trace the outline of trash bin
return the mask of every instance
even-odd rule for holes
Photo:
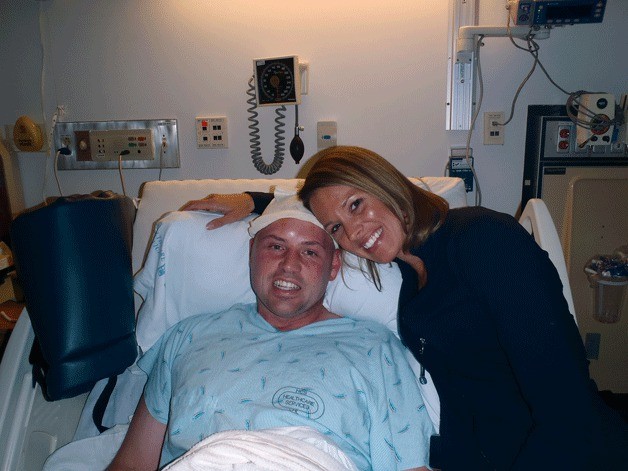
[[[614,251],[613,255],[597,255],[589,259],[584,269],[591,287],[595,290],[593,316],[597,321],[608,324],[619,322],[621,315],[626,289],[628,283],[628,246],[622,246]]]

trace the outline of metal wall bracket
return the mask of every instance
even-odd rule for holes
[[[469,26],[477,24],[479,6],[477,0],[450,0],[449,11],[448,61],[447,82],[446,123],[446,130],[470,130],[474,101],[474,84],[475,58],[474,53],[458,56],[457,51],[459,28],[463,26]]]

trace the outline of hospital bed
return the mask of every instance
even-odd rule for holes
[[[91,409],[103,386],[101,380],[91,393],[47,403],[38,385],[34,387],[28,356],[34,337],[28,314],[24,312],[17,323],[8,343],[0,368],[0,471],[41,470],[45,461],[51,453],[73,440],[97,434],[90,422]],[[140,325],[143,318],[146,325],[149,315],[143,315],[140,307],[151,294],[146,292],[158,289],[150,284],[149,269],[140,270],[143,266],[151,263],[150,251],[156,228],[166,227],[155,223],[169,212],[176,211],[188,200],[199,199],[210,193],[235,193],[243,191],[271,191],[276,187],[295,187],[300,181],[296,179],[206,179],[207,180],[159,181],[146,182],[141,188],[133,230],[132,260],[134,273],[140,273],[136,278],[136,292],[139,278],[144,277],[143,296],[136,295],[135,303],[138,313],[138,342],[141,347],[159,334]],[[330,308],[341,314],[348,315],[357,310],[366,317],[380,316],[377,320],[396,330],[396,301],[401,279],[395,264],[384,269],[382,293],[377,292],[358,270],[349,270],[343,280],[330,287],[327,300]],[[542,200],[530,200],[522,215],[521,223],[549,253],[561,276],[567,301],[573,314],[573,306],[560,243],[550,216]],[[466,206],[466,191],[461,179],[447,177],[426,177],[413,180],[415,184],[441,195],[454,207]],[[438,426],[439,400],[429,381],[428,388],[423,390],[432,421]],[[221,273],[219,282],[229,282],[230,272]],[[210,238],[202,239],[218,246],[225,242]],[[374,307],[381,307],[376,314],[364,312]],[[135,405],[130,403],[122,409],[132,411]],[[232,286],[243,285],[242,278]],[[186,305],[180,309],[194,309]],[[208,232],[197,231],[205,236]],[[227,249],[223,255],[231,253]]]

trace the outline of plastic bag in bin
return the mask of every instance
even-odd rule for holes
[[[595,291],[593,317],[600,322],[609,324],[619,322],[628,281],[628,245],[624,245],[615,250],[612,255],[597,255],[591,258],[586,264],[584,270],[588,277],[590,285]]]

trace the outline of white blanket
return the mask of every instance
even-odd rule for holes
[[[306,427],[286,427],[255,431],[237,430],[217,433],[200,442],[182,456],[163,469],[173,471],[221,471],[225,470],[246,471],[357,471],[356,467],[346,455],[332,441],[313,429]],[[98,436],[75,441],[61,448],[51,455],[46,462],[43,471],[95,471],[105,469],[114,457],[126,434],[128,425],[114,427]]]
[[[351,461],[334,443],[318,432],[308,427],[286,427],[255,431],[236,430],[217,433],[200,442],[181,457],[163,469],[171,471],[221,471],[225,470],[252,471],[358,471]]]

